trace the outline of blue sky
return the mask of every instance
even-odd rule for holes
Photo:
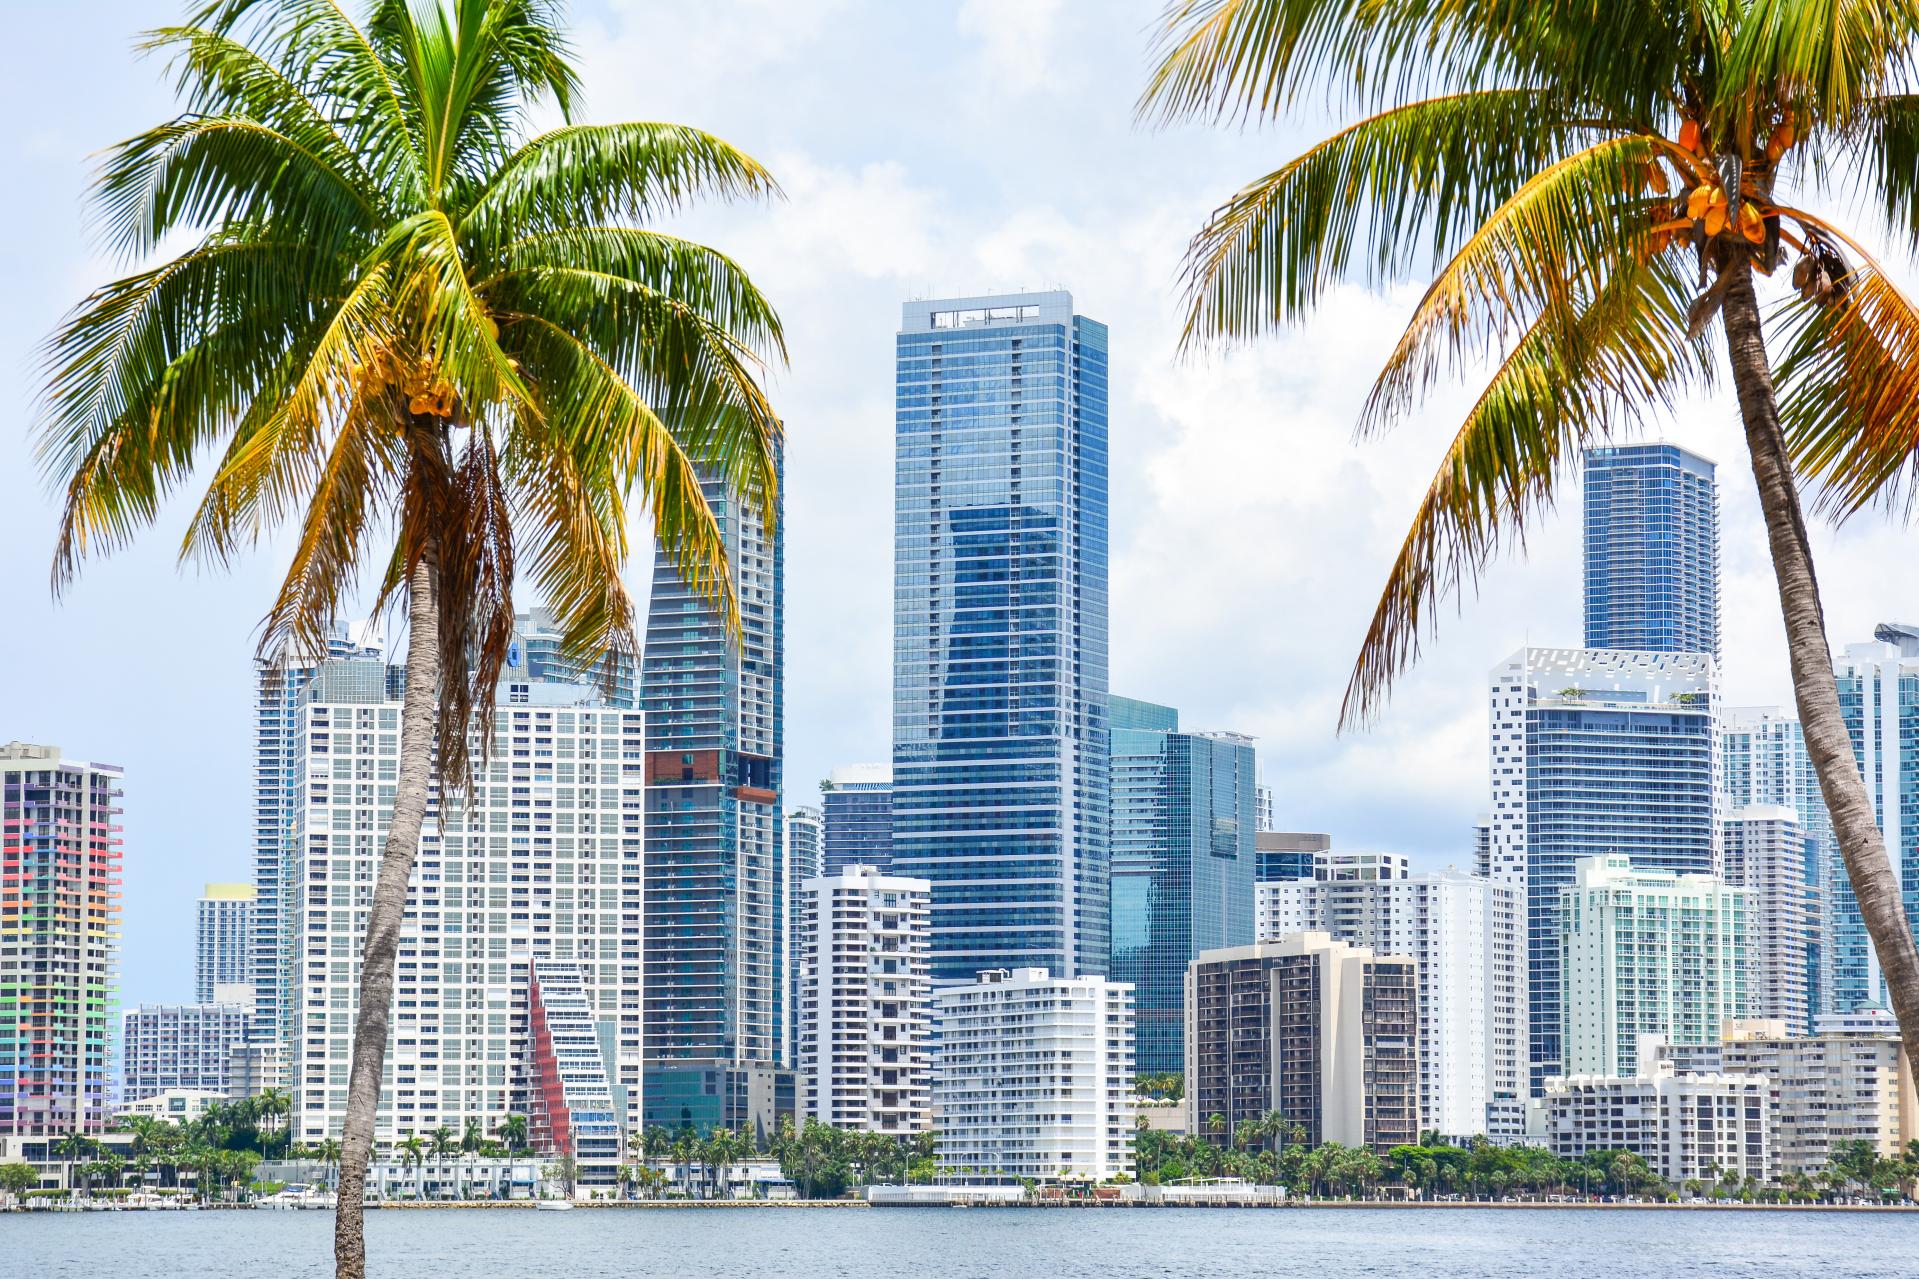
[[[1325,130],[1317,109],[1268,130],[1141,132],[1130,122],[1157,0],[574,0],[589,119],[672,119],[711,129],[770,164],[787,193],[775,206],[694,212],[677,223],[739,257],[783,310],[794,357],[772,386],[788,425],[788,804],[811,801],[817,779],[836,763],[885,758],[889,749],[892,338],[905,297],[1062,285],[1112,330],[1113,689],[1180,707],[1187,726],[1254,733],[1284,826],[1332,831],[1340,845],[1408,851],[1430,865],[1465,860],[1485,791],[1485,671],[1520,645],[1578,643],[1576,499],[1531,540],[1528,559],[1498,565],[1443,629],[1376,729],[1340,738],[1333,730],[1345,673],[1404,525],[1474,388],[1448,385],[1391,441],[1354,444],[1350,429],[1369,382],[1424,281],[1335,290],[1311,324],[1256,348],[1177,362],[1176,266],[1186,235],[1238,184],[1281,163]],[[177,0],[24,1],[8,6],[16,37],[6,94],[6,168],[17,185],[0,207],[10,305],[0,312],[0,347],[14,373],[0,402],[0,734],[127,766],[124,996],[129,1002],[190,997],[192,902],[202,883],[250,873],[250,654],[282,557],[271,545],[220,576],[176,569],[173,553],[187,510],[177,502],[138,548],[93,563],[57,605],[46,588],[55,514],[28,448],[38,344],[69,305],[119,267],[88,241],[81,198],[94,151],[172,113],[160,66],[132,55],[135,32],[183,13]],[[1719,460],[1724,495],[1726,683],[1735,702],[1785,699],[1783,643],[1733,404],[1725,394],[1677,413],[1660,431]],[[1818,540],[1834,643],[1864,639],[1881,618],[1919,618],[1910,533],[1872,519]]]

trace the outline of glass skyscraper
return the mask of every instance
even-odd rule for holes
[[[1591,449],[1585,457],[1584,506],[1584,627],[1586,648],[1661,652],[1701,652],[1719,656],[1718,505],[1714,463],[1674,445],[1658,442]]]
[[[1057,975],[1104,974],[1109,957],[1108,808],[1108,360],[1106,326],[1076,314],[1070,293],[1045,292],[908,302],[897,339],[893,873],[931,881],[932,972],[936,982],[971,981],[980,970],[1042,967]]]
[[[1835,667],[1841,706],[1886,848],[1901,886],[1902,903],[1909,926],[1919,933],[1919,626],[1881,624],[1870,643],[1849,645]],[[1830,997],[1827,1012],[1844,1014],[1868,1004],[1890,1006],[1884,979],[1844,867],[1834,850],[1825,881],[1830,896],[1827,974]]]
[[[1717,680],[1713,659],[1705,653],[1658,653],[1525,648],[1490,673],[1492,810],[1488,837],[1489,869],[1525,894],[1531,1089],[1537,1096],[1546,1077],[1563,1073],[1560,892],[1573,884],[1580,859],[1612,855],[1628,857],[1636,869],[1712,874],[1716,869]]]
[[[861,764],[835,768],[820,787],[823,834],[822,874],[835,875],[850,865],[866,865],[884,871],[890,866],[892,854],[893,798],[892,770],[889,764]]]
[[[1110,975],[1135,987],[1137,1069],[1142,1073],[1170,1073],[1184,1069],[1184,982],[1188,966],[1202,951],[1250,944],[1254,940],[1255,822],[1254,750],[1250,738],[1226,733],[1181,733],[1174,708],[1114,696],[1111,700],[1112,768],[1112,949]]]
[[[672,1129],[768,1131],[782,1102],[791,1110],[792,1075],[786,1071],[788,986],[784,970],[787,890],[782,824],[783,548],[778,522],[769,529],[755,509],[709,478],[702,488],[719,522],[737,595],[742,636],[731,640],[719,614],[682,580],[670,557],[656,556],[643,660],[641,695],[646,740],[645,1005],[645,1121]]]

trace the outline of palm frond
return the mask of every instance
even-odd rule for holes
[[[1862,104],[1838,140],[1853,160],[1854,176],[1866,191],[1876,193],[1888,228],[1905,238],[1908,249],[1919,249],[1919,94],[1898,94],[1870,98]]]
[[[647,219],[679,208],[702,195],[727,200],[775,195],[779,190],[770,173],[755,160],[708,133],[683,126],[653,123],[627,123],[607,125],[571,125],[540,135],[519,148],[475,198],[459,221],[462,238],[491,254],[506,242],[540,232]]]
[[[1368,721],[1380,710],[1393,679],[1415,662],[1436,605],[1470,587],[1506,543],[1522,542],[1532,517],[1551,506],[1560,481],[1587,446],[1673,402],[1682,391],[1711,378],[1712,362],[1703,344],[1686,336],[1687,283],[1671,253],[1652,260],[1623,262],[1594,292],[1555,297],[1502,362],[1447,450],[1394,563],[1361,647],[1342,705],[1342,727]]]
[[[1913,69],[1914,46],[1919,42],[1919,5],[1909,0],[1753,0],[1742,6],[1728,46],[1717,60],[1715,84],[1720,115],[1734,121],[1749,116],[1753,105],[1784,96],[1784,103],[1804,125],[1847,121],[1866,101],[1887,91]]]
[[[1444,256],[1543,168],[1590,144],[1599,132],[1572,119],[1563,100],[1550,89],[1521,88],[1446,96],[1397,106],[1358,122],[1245,188],[1213,214],[1189,248],[1182,273],[1189,308],[1183,341],[1247,338],[1291,322],[1310,309],[1330,282],[1344,277],[1358,255],[1373,282],[1408,269],[1424,255]]]
[[[1414,404],[1442,369],[1460,370],[1555,306],[1574,298],[1604,296],[1610,274],[1643,259],[1663,198],[1644,194],[1645,176],[1662,150],[1652,139],[1630,136],[1606,140],[1558,161],[1531,178],[1480,226],[1433,280],[1374,385],[1362,417],[1362,432],[1381,429]]]
[[[1919,502],[1919,311],[1876,261],[1830,223],[1794,209],[1791,216],[1847,247],[1857,260],[1830,299],[1789,304],[1776,321],[1785,343],[1776,374],[1780,418],[1796,473],[1818,489],[1817,506],[1828,515],[1842,520],[1876,503],[1910,518]]]

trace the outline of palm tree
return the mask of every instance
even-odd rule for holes
[[[1188,250],[1186,342],[1247,338],[1304,319],[1323,289],[1353,268],[1381,279],[1435,257],[1444,263],[1371,393],[1360,429],[1374,432],[1413,412],[1436,375],[1495,348],[1504,356],[1447,451],[1393,567],[1347,688],[1343,726],[1376,715],[1393,678],[1414,661],[1439,603],[1468,583],[1549,504],[1582,450],[1711,382],[1709,327],[1720,320],[1775,568],[1800,722],[1852,885],[1890,990],[1909,1058],[1919,1062],[1919,958],[1840,708],[1795,474],[1806,477],[1835,516],[1902,497],[1919,432],[1919,314],[1857,242],[1797,195],[1803,180],[1852,172],[1902,235],[1919,240],[1919,185],[1909,146],[1919,127],[1919,98],[1902,91],[1919,45],[1919,10],[1888,0],[1829,5],[1760,0],[1615,0],[1597,22],[1591,4],[1546,0],[1524,5],[1383,0],[1363,5],[1306,0],[1172,0],[1164,19],[1161,63],[1141,102],[1149,117],[1273,119],[1325,76],[1373,113],[1244,188],[1216,210]],[[1761,303],[1757,281],[1787,265],[1799,295]],[[1763,338],[1768,313],[1786,347],[1775,369]]]
[[[526,1149],[528,1141],[528,1122],[526,1116],[517,1114],[508,1114],[494,1130],[510,1152],[516,1153]]]
[[[460,1159],[460,1199],[468,1198],[469,1180],[468,1157],[482,1154],[488,1144],[483,1123],[478,1117],[469,1116],[465,1121],[459,1143]]]
[[[412,1166],[416,1173],[416,1201],[424,1198],[423,1166],[427,1145],[417,1133],[409,1133],[406,1137],[395,1143],[394,1150],[402,1156],[404,1164]]]
[[[361,23],[337,0],[203,0],[183,25],[152,33],[147,46],[172,56],[185,113],[111,149],[94,188],[110,244],[131,258],[189,240],[179,257],[99,288],[49,340],[40,460],[65,497],[54,568],[56,590],[70,583],[85,555],[128,542],[196,475],[210,477],[181,553],[219,566],[289,522],[297,529],[289,572],[261,630],[264,655],[314,647],[370,561],[382,570],[378,604],[404,608],[409,632],[399,777],[366,930],[344,1132],[335,1249],[339,1276],[365,1275],[362,1205],[409,876],[433,785],[457,793],[470,776],[469,739],[488,750],[494,689],[510,642],[517,565],[525,565],[581,662],[637,650],[623,579],[630,500],[649,507],[660,551],[737,632],[738,614],[720,528],[700,484],[716,482],[770,523],[781,428],[758,382],[765,358],[785,358],[779,318],[737,265],[712,249],[635,225],[701,196],[757,197],[777,190],[762,166],[709,134],[670,124],[574,124],[577,80],[553,0],[365,0]],[[549,99],[568,122],[526,141],[528,112]]]
[[[342,1156],[342,1144],[336,1139],[329,1137],[321,1140],[316,1149],[317,1156],[329,1170],[334,1185],[337,1190],[338,1180],[337,1170]]]
[[[438,1172],[443,1174],[447,1159],[460,1149],[459,1143],[450,1127],[442,1125],[435,1128],[429,1135],[429,1146]]]

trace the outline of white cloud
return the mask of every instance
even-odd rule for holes
[[[979,42],[978,63],[990,89],[1026,93],[1059,86],[1066,71],[1055,47],[1062,7],[1059,0],[965,0],[956,18],[958,32]]]

